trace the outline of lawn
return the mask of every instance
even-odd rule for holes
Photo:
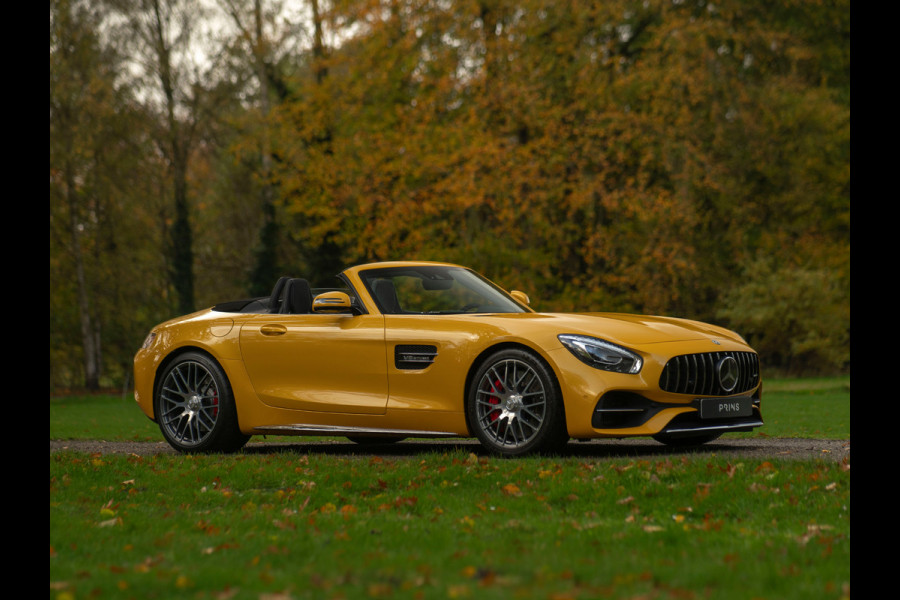
[[[294,451],[202,456],[89,455],[66,451],[50,455],[50,596],[59,600],[86,598],[332,599],[379,598],[460,598],[587,599],[591,598],[842,599],[850,595],[850,465],[823,461],[745,460],[674,452],[650,460],[586,457],[535,457],[503,461],[455,449],[396,457],[362,449],[357,455]],[[766,383],[764,435],[849,438],[849,379],[800,382],[786,380]],[[157,429],[125,398],[51,399],[50,438],[161,439]]]

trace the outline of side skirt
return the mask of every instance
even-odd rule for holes
[[[315,435],[332,436],[380,435],[428,438],[451,437],[459,437],[459,434],[450,432],[411,430],[362,427],[336,426],[320,425],[293,424],[285,425],[260,426],[253,429],[260,434],[265,433],[287,435]]]

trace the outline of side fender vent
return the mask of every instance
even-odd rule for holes
[[[397,345],[395,348],[395,362],[396,368],[404,370],[421,370],[426,368],[433,363],[437,354],[437,350],[436,346],[430,345]]]

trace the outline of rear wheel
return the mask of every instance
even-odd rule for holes
[[[224,372],[216,362],[204,354],[191,352],[180,356],[167,366],[161,377],[155,399],[156,419],[164,437],[173,448],[185,453],[204,452],[234,452],[244,446],[250,437],[243,434],[239,430],[235,403],[229,382]]]
[[[492,453],[505,456],[515,456],[535,452],[548,452],[560,449],[568,440],[563,403],[553,373],[545,363],[529,352],[515,349],[500,350],[488,358],[476,372],[467,396],[467,415],[470,427],[483,446]]]

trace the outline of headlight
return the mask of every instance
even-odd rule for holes
[[[153,343],[157,335],[157,332],[150,332],[146,338],[141,347],[141,349],[146,349],[150,347]]]
[[[611,343],[592,337],[568,334],[563,334],[558,336],[559,341],[578,358],[583,362],[593,367],[603,370],[621,373],[635,374],[641,371],[643,361],[640,356],[633,352]]]

